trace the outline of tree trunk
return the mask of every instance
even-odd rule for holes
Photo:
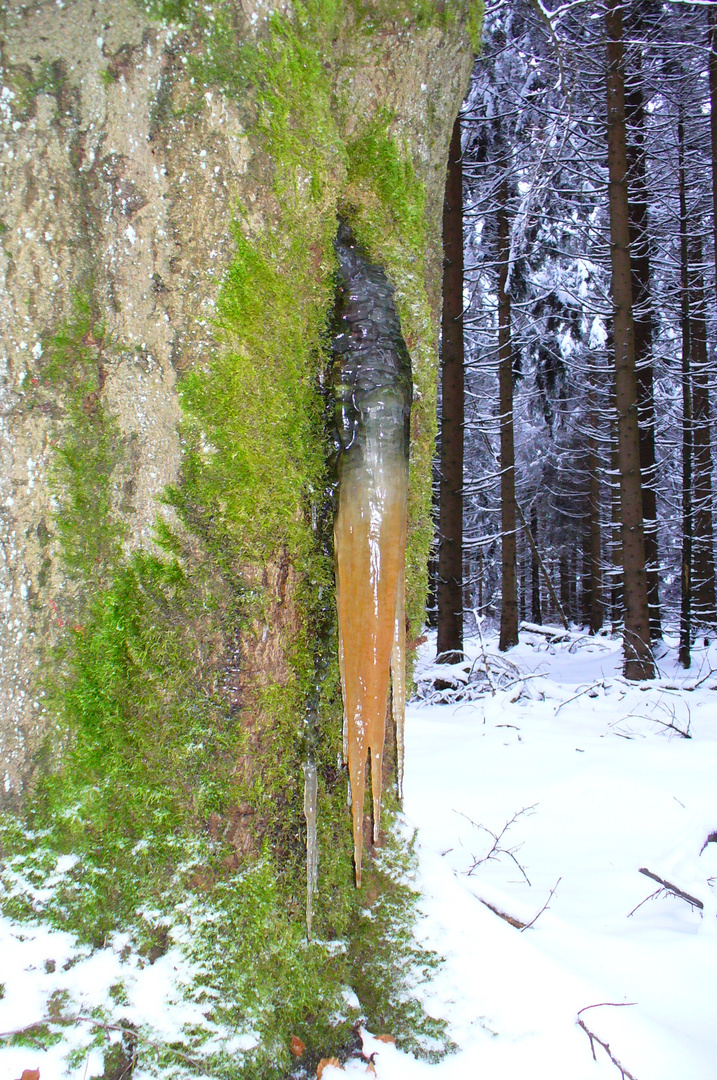
[[[589,510],[589,569],[590,589],[589,628],[591,633],[596,633],[603,627],[602,573],[601,554],[600,488],[598,442],[598,423],[596,399],[596,391],[591,379],[588,400],[590,432],[588,442]]]
[[[500,430],[502,576],[502,598],[499,649],[505,651],[518,643],[518,617],[516,527],[515,468],[513,417],[513,373],[511,331],[511,311],[510,298],[506,290],[508,276],[510,251],[508,209],[508,181],[504,178],[500,186],[498,212],[498,252],[499,274],[498,297],[499,351],[499,396]]]
[[[463,653],[463,591],[462,587],[463,531],[464,360],[463,321],[463,218],[461,123],[459,115],[455,122],[450,146],[443,214],[443,240],[444,256],[442,334],[442,399],[440,475],[439,544],[437,591],[437,653],[448,662],[455,662]]]
[[[563,548],[561,548],[559,560],[559,578],[560,598],[561,604],[568,618],[573,618],[570,599],[570,571],[567,551]]]
[[[713,222],[715,269],[717,275],[717,6],[708,6],[709,43],[708,64],[711,113],[710,114],[712,177],[713,214]]]
[[[633,311],[640,439],[640,462],[642,486],[645,553],[651,640],[662,638],[659,589],[656,494],[655,417],[653,387],[652,323],[645,146],[645,109],[641,83],[640,54],[635,50],[635,71],[626,91],[626,122],[629,136],[628,149],[631,284],[633,293]]]
[[[640,466],[640,445],[638,421],[630,252],[622,24],[622,7],[619,0],[608,0],[606,16],[607,44],[607,105],[610,236],[614,347],[615,353],[615,399],[617,416],[624,582],[625,624],[623,636],[624,674],[629,680],[654,678],[655,671],[650,644]]]
[[[584,626],[589,625],[592,602],[591,557],[591,510],[588,499],[587,512],[581,522],[582,571],[581,576],[581,621]]]
[[[695,231],[688,244],[688,288],[689,292],[692,401],[693,497],[693,579],[692,584],[694,624],[714,629],[717,623],[715,599],[715,579],[712,470],[709,383],[710,374],[707,345],[705,295],[702,267],[702,239],[697,231],[698,223],[693,221]]]
[[[534,623],[541,624],[542,620],[541,596],[540,591],[540,569],[536,547],[531,552],[531,619]],[[531,519],[530,524],[531,532],[536,546],[538,543],[538,518],[537,509],[534,504],[531,508]]]
[[[691,337],[688,268],[687,220],[684,159],[684,125],[680,115],[678,126],[679,171],[678,178],[680,218],[681,307],[682,365],[682,539],[679,661],[686,668],[690,667],[691,631],[691,588],[693,519],[692,508],[692,407],[690,369]]]

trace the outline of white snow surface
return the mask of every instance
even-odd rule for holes
[[[652,683],[627,683],[621,676],[620,640],[571,634],[551,644],[544,634],[523,631],[520,645],[501,658],[494,635],[467,644],[467,664],[450,669],[463,700],[440,704],[429,680],[447,671],[432,666],[436,641],[427,640],[416,672],[423,698],[408,706],[403,828],[416,835],[422,913],[418,936],[446,959],[432,983],[421,991],[428,1010],[447,1019],[458,1051],[431,1065],[365,1033],[364,1052],[373,1056],[377,1080],[599,1080],[621,1076],[607,1051],[578,1026],[578,1017],[609,1049],[629,1080],[715,1080],[717,1072],[717,842],[704,843],[717,829],[717,643],[695,650],[690,672],[678,667],[673,641],[659,660],[660,677]],[[110,1004],[109,988],[121,978],[129,997],[122,1014],[168,1037],[200,1018],[199,1009],[182,994],[192,975],[177,943],[153,966],[128,963],[120,936],[95,953],[79,950],[69,934],[2,918],[0,922],[0,1033],[42,1018],[52,990],[66,990],[79,1013]],[[66,1044],[44,1050],[17,1046],[0,1048],[0,1077],[16,1080],[26,1068],[40,1068],[42,1080],[102,1072],[100,1055],[65,1073]],[[638,871],[643,866],[702,902],[703,911],[664,891],[647,900],[660,886]],[[328,1068],[323,1076],[366,1076],[366,1066],[355,1061],[342,1072]],[[537,921],[522,932],[489,909],[486,903],[524,924]],[[474,682],[487,657],[493,674],[485,683]],[[77,1025],[77,1047],[89,1044],[89,1033]]]
[[[703,844],[717,829],[717,646],[695,650],[689,673],[677,665],[674,646],[659,659],[660,677],[654,683],[627,683],[621,676],[621,641],[571,634],[568,640],[551,645],[544,635],[521,633],[521,644],[506,655],[522,674],[538,676],[454,705],[412,703],[406,721],[405,818],[418,835],[419,886],[424,895],[422,935],[446,960],[426,999],[431,1010],[447,1018],[459,1051],[434,1066],[416,1062],[391,1045],[373,1044],[378,1080],[463,1080],[488,1076],[504,1080],[594,1080],[621,1075],[603,1047],[595,1043],[595,1058],[577,1015],[606,1044],[627,1075],[642,1080],[714,1080],[717,1075],[717,843]],[[643,866],[703,902],[704,912],[664,892],[629,913],[660,886],[638,872]],[[479,668],[483,651],[500,666],[495,637],[466,645],[467,656]],[[481,900],[527,924],[540,910],[558,883],[548,908],[523,932],[491,912]],[[417,670],[419,680],[441,673],[431,665],[436,642],[428,640]],[[481,863],[506,823],[517,813],[492,859]],[[665,724],[690,732],[685,740]]]

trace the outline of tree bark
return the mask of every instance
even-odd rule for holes
[[[589,512],[589,581],[590,601],[588,615],[590,632],[594,634],[602,628],[603,622],[601,543],[599,456],[598,449],[598,423],[595,385],[591,381],[588,397],[588,404],[590,431],[588,442]]]
[[[626,119],[628,135],[629,211],[630,254],[638,402],[645,553],[651,640],[657,640],[662,636],[659,589],[659,564],[656,495],[655,415],[653,387],[652,322],[648,225],[648,202],[645,151],[645,112],[642,88],[639,51],[635,50],[635,68],[626,91]]]
[[[542,613],[540,587],[540,569],[537,552],[538,536],[538,518],[537,509],[534,504],[531,508],[531,516],[530,527],[533,538],[535,542],[536,548],[531,551],[531,620],[535,623],[542,624]]]
[[[438,577],[437,582],[437,653],[448,662],[455,662],[463,653],[463,485],[464,391],[463,290],[463,215],[461,121],[458,115],[454,125],[449,154],[443,214],[443,246],[444,250],[442,340],[442,394]]]
[[[708,43],[709,47],[708,60],[710,99],[711,110],[710,115],[713,213],[713,223],[715,270],[717,276],[717,7],[711,5],[708,9]]]
[[[692,411],[690,361],[691,346],[690,303],[689,293],[687,222],[684,158],[684,127],[681,114],[678,123],[678,143],[679,165],[678,177],[680,224],[681,301],[682,371],[682,539],[679,661],[686,668],[690,668],[691,656],[692,542],[693,528],[692,495]]]
[[[607,45],[607,118],[611,268],[615,362],[615,399],[617,415],[624,582],[625,626],[623,635],[624,673],[629,680],[654,678],[655,671],[650,642],[642,503],[634,328],[632,307],[625,109],[622,10],[620,0],[608,0],[606,15]]]
[[[692,586],[694,623],[715,630],[717,623],[715,596],[715,578],[712,467],[709,382],[710,374],[707,344],[705,292],[702,270],[702,242],[697,222],[693,222],[694,231],[688,243],[688,281],[690,316],[690,336],[692,403],[693,494],[693,577]]]
[[[510,298],[506,290],[508,278],[510,248],[508,210],[508,183],[505,177],[500,185],[498,212],[498,256],[499,272],[498,293],[499,381],[502,569],[502,595],[499,649],[505,651],[518,643],[518,608],[517,583],[515,468],[513,413],[513,372],[511,330],[511,309]]]

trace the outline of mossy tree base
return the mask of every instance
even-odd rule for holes
[[[421,624],[430,538],[430,470],[434,433],[440,205],[448,139],[471,65],[466,26],[476,13],[409,0],[390,6],[316,0],[255,24],[231,2],[206,6],[178,1],[148,7],[152,19],[180,19],[172,28],[116,3],[104,30],[86,12],[98,58],[77,84],[69,53],[34,71],[31,59],[3,59],[5,85],[12,87],[10,124],[35,125],[68,151],[62,174],[75,218],[63,222],[63,244],[76,255],[60,285],[52,286],[52,230],[40,278],[57,290],[55,305],[36,306],[35,345],[22,359],[13,415],[44,438],[44,503],[28,492],[23,513],[43,520],[25,534],[39,552],[34,602],[41,666],[25,676],[41,703],[25,768],[24,826],[8,817],[2,832],[3,855],[28,886],[6,883],[5,910],[17,918],[42,917],[99,949],[118,928],[130,931],[140,956],[166,947],[168,926],[189,927],[188,950],[218,997],[210,1015],[229,1033],[254,1024],[261,1044],[232,1063],[222,1054],[205,1062],[212,1075],[282,1075],[290,1067],[288,1037],[299,1033],[311,1059],[340,1049],[357,1017],[342,998],[349,987],[358,992],[364,1019],[419,1051],[422,1032],[442,1038],[440,1030],[405,996],[406,973],[425,962],[412,943],[413,899],[400,870],[403,844],[395,839],[369,868],[363,890],[354,891],[345,772],[340,768],[341,730],[331,550],[332,479],[327,431],[327,321],[334,297],[333,239],[340,213],[393,283],[417,390],[412,423],[407,609],[415,632]],[[302,762],[310,742],[318,766],[320,877],[311,945],[305,940]],[[141,177],[110,142],[132,144],[132,121],[91,146],[97,116],[134,103],[146,126]],[[179,448],[138,404],[171,390],[175,371],[181,403],[181,466],[167,485],[157,464],[179,459]],[[19,8],[6,26],[18,55],[38,29]],[[64,854],[78,856],[38,908],[33,892]],[[199,1055],[207,1034],[197,1031],[183,1048]],[[131,257],[143,282],[132,291]],[[171,1047],[155,1067],[171,1069]],[[20,252],[9,245],[6,257],[19,266]]]

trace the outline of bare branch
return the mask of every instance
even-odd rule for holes
[[[703,902],[645,868],[639,868],[639,872],[659,884],[663,889],[679,898],[683,899],[692,906],[703,910],[704,906]]]
[[[599,1038],[596,1033],[589,1029],[581,1017],[581,1014],[590,1009],[604,1006],[615,1007],[628,1007],[636,1003],[618,1003],[604,1002],[585,1007],[578,1012],[577,1024],[584,1030],[589,1039],[593,1059],[597,1061],[595,1050],[596,1043],[604,1049],[611,1061],[620,1072],[622,1080],[637,1080],[637,1078],[622,1065],[612,1052],[608,1043]]]

